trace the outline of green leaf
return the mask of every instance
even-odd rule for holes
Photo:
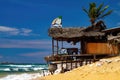
[[[99,13],[103,6],[103,2],[102,5],[101,3],[97,9],[97,15]]]
[[[108,15],[112,13],[112,10],[109,11],[105,13],[105,11],[110,7],[108,5],[104,7],[103,8],[103,3],[101,4],[97,7],[96,8],[96,3],[93,2],[89,4],[89,9],[88,10],[84,8],[83,9],[84,12],[87,13],[88,17],[89,15],[90,20],[92,20],[91,24],[92,23],[93,25],[93,22],[97,21],[97,19],[103,18]]]
[[[104,14],[99,17],[98,18],[98,19],[103,18],[106,16],[110,15],[113,11],[114,10],[112,10],[108,11],[108,12]]]
[[[108,9],[109,6],[105,6],[102,10],[100,10],[99,14],[100,14],[104,13],[106,9]]]
[[[88,14],[89,14],[87,10],[88,9],[83,8],[83,11]]]

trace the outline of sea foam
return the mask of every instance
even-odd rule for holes
[[[6,72],[7,71],[8,72],[12,72],[17,71],[15,72],[19,72],[23,71],[21,72],[32,71],[39,71],[45,69],[47,69],[47,65],[42,65],[38,64],[40,65],[36,64],[38,65],[28,64],[30,65],[26,64],[22,65],[23,64],[19,65],[21,64],[10,64],[4,65],[0,64],[0,73],[1,71]]]
[[[51,73],[48,72],[48,66],[45,64],[0,64],[0,76],[1,74],[6,77],[1,77],[0,80],[30,80],[34,79],[38,77],[45,76]]]
[[[39,73],[30,74],[24,73],[25,74],[21,74],[17,75],[19,74],[9,75],[0,79],[1,80],[31,80],[36,78],[39,77],[44,76]]]

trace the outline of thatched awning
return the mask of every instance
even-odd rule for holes
[[[119,39],[120,38],[120,34],[119,36],[109,36],[107,37],[108,41],[115,40],[115,39]]]
[[[120,27],[117,27],[113,28],[103,30],[101,31],[107,33],[116,32],[120,32]]]
[[[108,41],[115,41],[120,42],[120,34],[119,32],[116,36],[110,35],[107,36]]]
[[[100,36],[104,36],[104,33],[95,31],[86,31],[86,28],[78,27],[76,28],[50,28],[48,32],[50,37],[57,39],[60,38],[58,39],[62,38],[60,39],[64,38],[62,39],[76,38],[89,37]]]

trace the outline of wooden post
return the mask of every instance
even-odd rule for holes
[[[96,55],[94,53],[93,58],[93,62],[97,61],[96,60]]]
[[[85,65],[87,65],[88,60],[86,58],[85,61]]]
[[[83,64],[83,60],[80,60],[80,66],[84,65]]]
[[[92,63],[90,58],[89,63],[90,65]]]
[[[85,40],[82,39],[81,42],[81,50],[82,54],[85,54],[86,52],[86,44]]]
[[[75,60],[75,68],[77,68],[77,57]]]
[[[68,71],[67,61],[66,59],[66,68]]]
[[[71,71],[72,69],[72,59],[71,61]]]
[[[61,69],[63,69],[63,61],[61,61]]]

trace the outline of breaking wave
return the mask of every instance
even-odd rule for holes
[[[47,69],[47,65],[35,64],[37,65],[33,64],[28,64],[30,65],[26,64],[6,64],[8,65],[4,64],[0,64],[0,73],[1,71],[6,72],[6,71],[9,72],[19,71],[17,72],[22,71],[37,71],[45,69]]]
[[[23,74],[18,74],[20,75],[16,74],[12,75],[14,74],[10,75],[9,75],[0,79],[1,80],[30,80],[34,79],[38,77],[41,77],[42,75],[38,73],[31,74],[25,73]]]
[[[31,80],[36,78],[39,77],[46,75],[50,74],[49,73],[48,70],[48,66],[44,64],[0,64],[0,75],[3,75],[3,77],[0,77],[0,80]],[[44,74],[43,72],[44,69]]]

